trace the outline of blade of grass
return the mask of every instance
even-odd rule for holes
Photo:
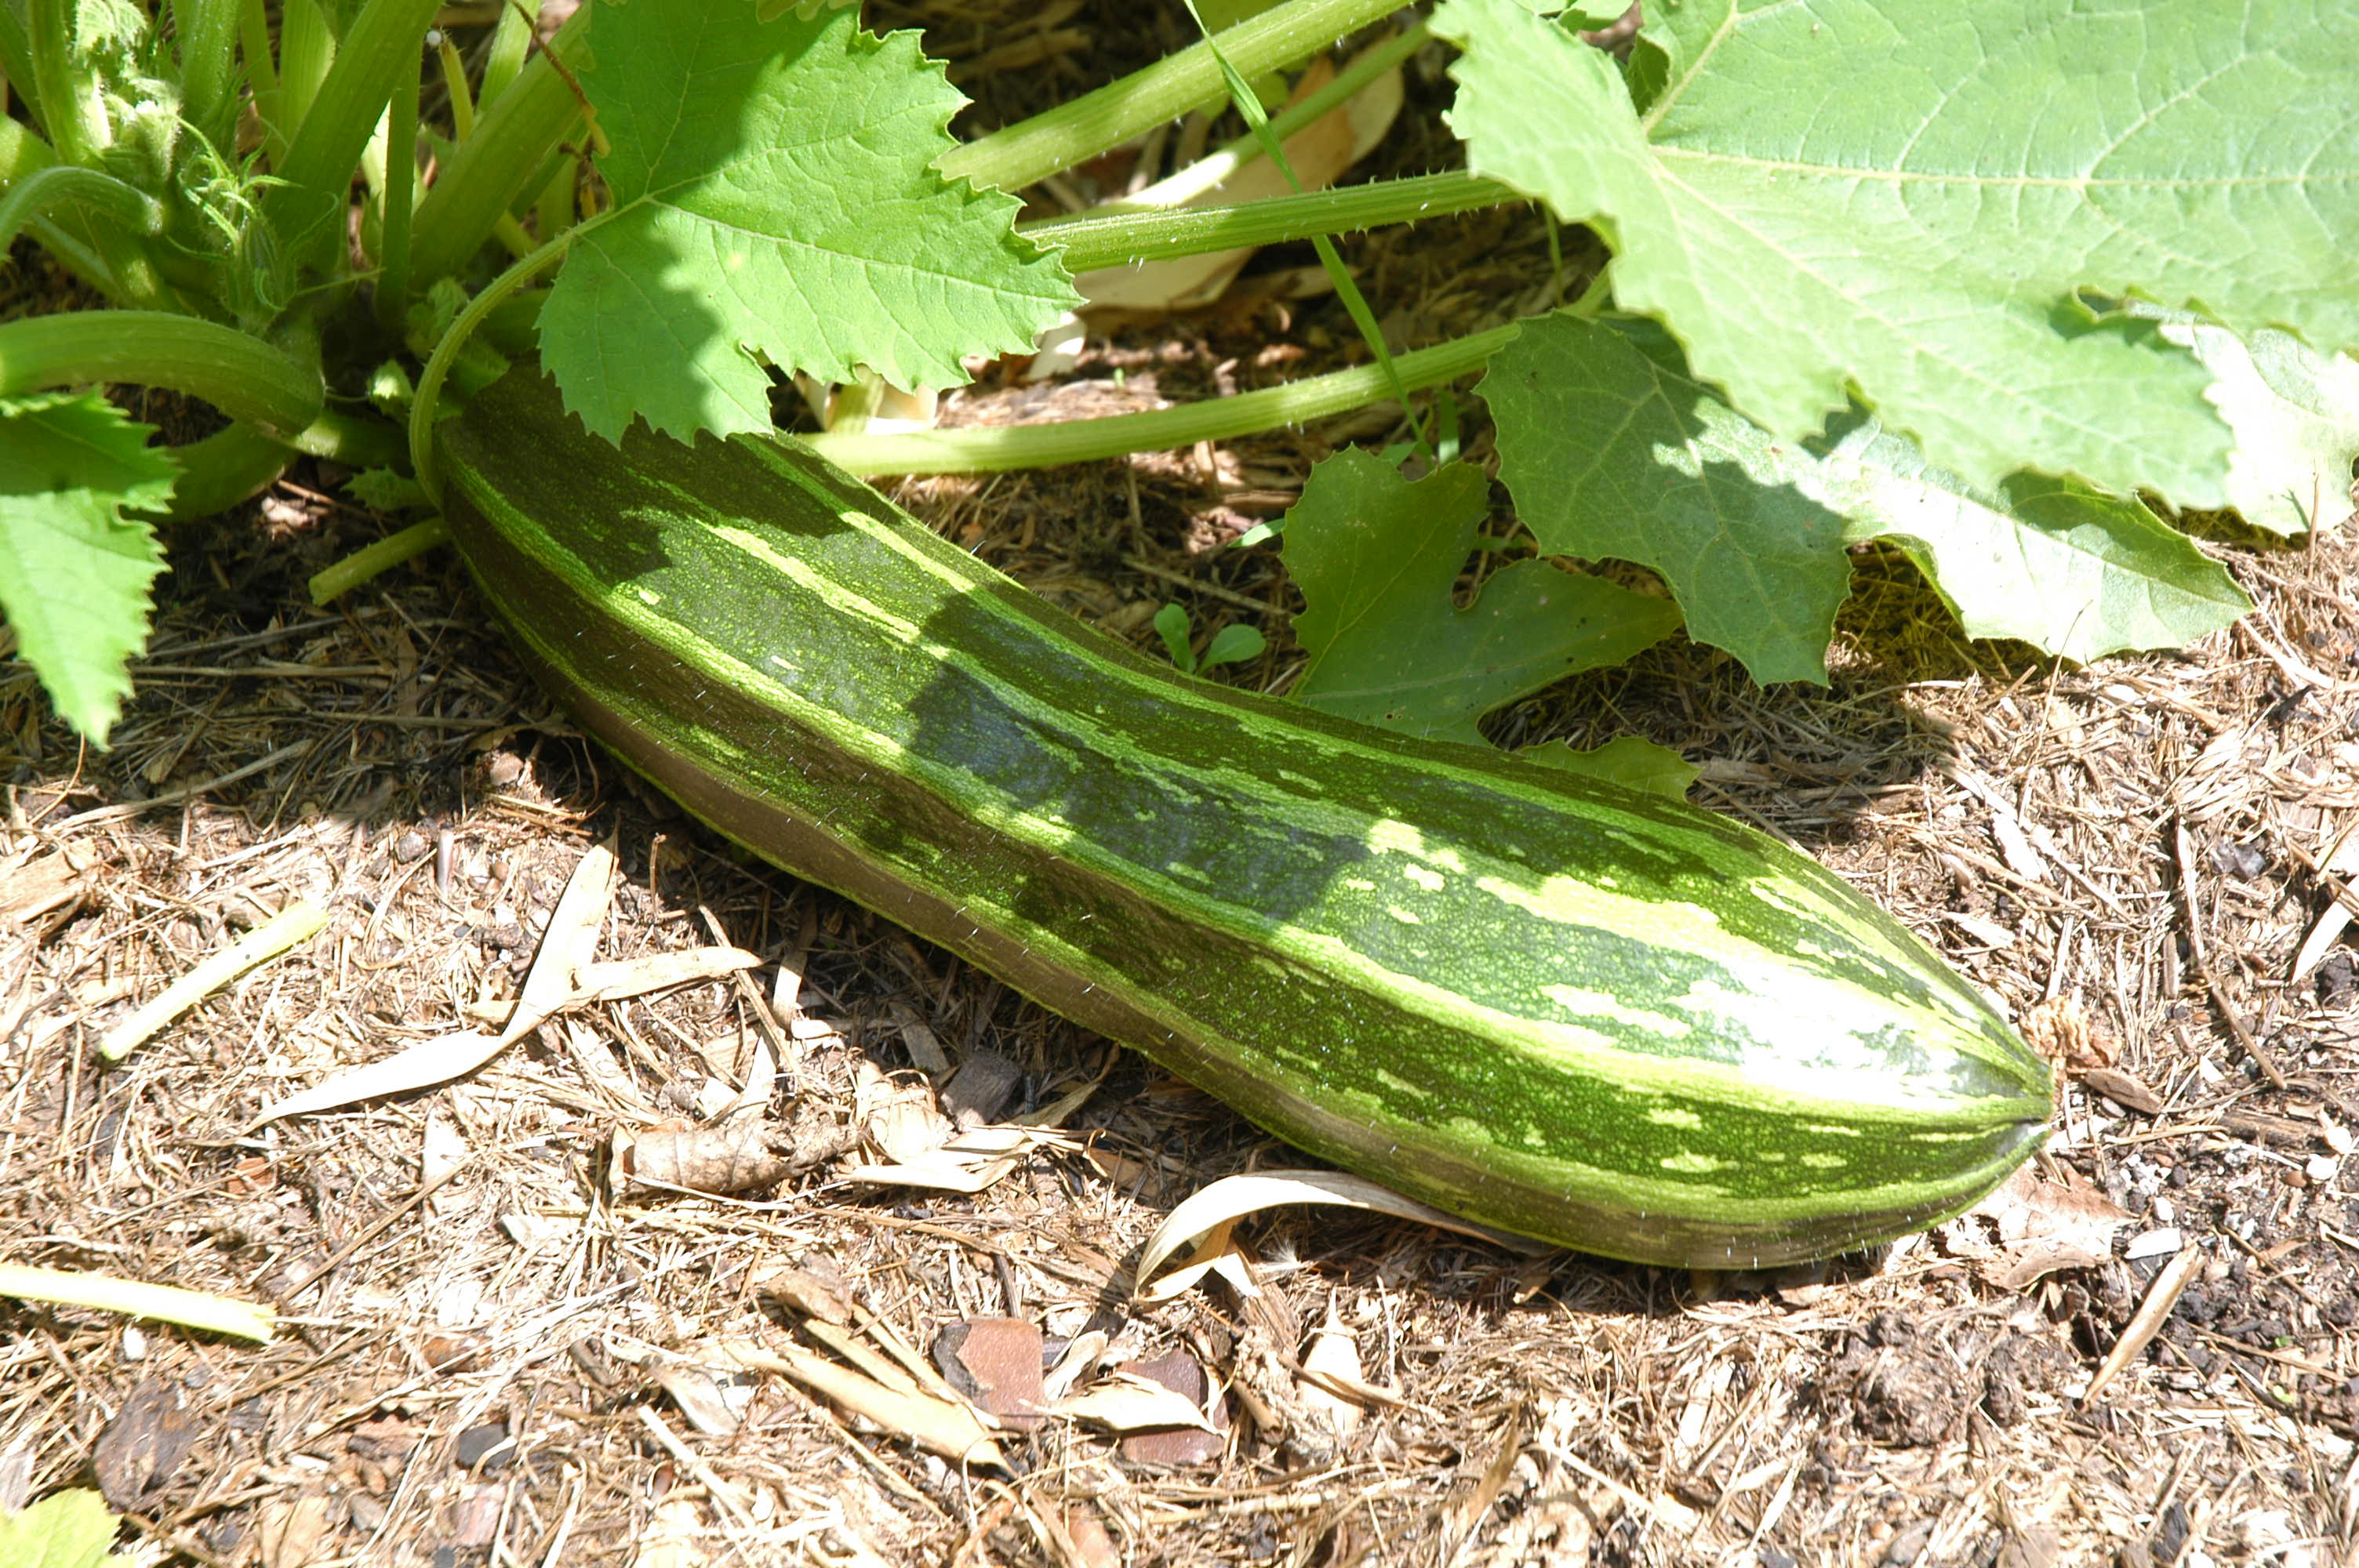
[[[1430,463],[1432,451],[1422,425],[1408,401],[1408,389],[1403,385],[1379,324],[1325,232],[1309,236],[1323,269],[1408,416],[1417,456]],[[1256,93],[1208,29],[1204,42],[1219,67],[1233,103],[1264,147],[1265,153],[1300,196],[1303,189]],[[1195,0],[1187,0],[1190,15],[1204,31]]]

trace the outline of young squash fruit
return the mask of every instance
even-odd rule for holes
[[[591,734],[713,827],[771,862],[852,897],[1192,1082],[1294,1144],[1445,1209],[1509,1230],[1614,1258],[1677,1266],[1751,1267],[1819,1257],[1916,1230],[1969,1206],[2041,1142],[2050,1111],[2049,1070],[1984,1000],[1912,935],[1817,863],[1724,816],[1456,744],[1417,741],[1180,675],[1097,635],[938,536],[871,490],[789,442],[676,443],[636,429],[618,449],[587,434],[528,362],[478,395],[436,435],[452,532],[475,580],[527,663]]]

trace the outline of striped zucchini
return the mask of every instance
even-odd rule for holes
[[[1179,675],[1084,629],[801,449],[761,442],[679,444],[636,431],[617,450],[585,434],[529,367],[490,387],[438,434],[454,535],[475,579],[528,664],[597,739],[710,824],[762,857],[859,901],[1191,1081],[1294,1144],[1444,1208],[1513,1231],[1625,1260],[1688,1266],[1755,1266],[1821,1256],[1921,1227],[1970,1205],[2041,1141],[2049,1111],[2049,1072],[1983,1000],[1907,931],[1815,862],[1722,816],[1456,745],[1415,741]]]

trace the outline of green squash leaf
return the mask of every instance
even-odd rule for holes
[[[2359,343],[2359,145],[2349,136],[2349,83],[2359,75],[2359,11],[2323,0],[2289,0],[2236,16],[2196,0],[2091,8],[2054,0],[1832,0],[1778,5],[1711,0],[1649,7],[1627,85],[1613,61],[1515,0],[1447,0],[1432,26],[1462,47],[1451,125],[1467,140],[1472,167],[1545,200],[1560,219],[1596,225],[1613,248],[1615,303],[1663,321],[1684,346],[1695,374],[1777,436],[1799,439],[1857,397],[1942,466],[1985,488],[2027,467],[2077,474],[2116,493],[2148,486],[2184,506],[2222,504],[2229,433],[2205,399],[2204,368],[2143,322],[2094,317],[2076,302],[2081,290],[2202,308],[2233,330],[2281,325],[2330,347]]]
[[[1664,601],[1538,561],[1516,562],[1486,578],[1476,602],[1462,611],[1451,598],[1487,511],[1487,478],[1468,463],[1451,463],[1412,484],[1373,455],[1346,449],[1320,464],[1285,523],[1286,561],[1308,607],[1295,621],[1296,635],[1312,659],[1291,695],[1320,709],[1419,735],[1483,744],[1476,722],[1484,713],[1581,670],[1618,663],[1666,635],[1678,622],[1677,611]]]
[[[168,456],[146,445],[153,428],[135,423],[95,390],[0,399],[0,611],[15,633],[19,654],[38,672],[58,712],[79,732],[102,746],[130,687],[126,662],[145,643],[151,606],[149,586],[163,568],[161,547],[152,525],[125,513],[159,510],[168,503],[178,470]]]
[[[768,363],[832,382],[849,380],[861,364],[904,389],[964,384],[962,356],[1020,350],[1078,299],[1059,262],[1012,233],[1016,199],[943,179],[930,165],[953,146],[945,126],[962,100],[907,31],[878,38],[861,30],[853,11],[756,21],[745,7],[683,0],[635,0],[598,9],[592,35],[598,65],[582,79],[613,149],[599,161],[614,208],[582,228],[540,315],[542,355],[574,410],[594,432],[616,438],[636,415],[679,438],[770,428]]]

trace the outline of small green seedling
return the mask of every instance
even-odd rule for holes
[[[1259,656],[1266,647],[1265,636],[1257,628],[1235,622],[1219,629],[1200,660],[1193,652],[1190,619],[1186,610],[1177,602],[1166,604],[1155,616],[1153,625],[1161,637],[1175,665],[1184,673],[1199,674],[1223,664],[1247,662]]]

